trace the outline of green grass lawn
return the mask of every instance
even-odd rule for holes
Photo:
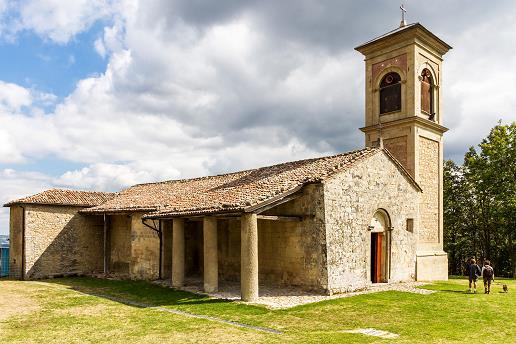
[[[504,280],[509,286],[509,294],[501,293],[501,286],[495,284],[491,294],[466,294],[467,282],[459,278],[425,287],[439,292],[429,295],[423,295],[390,291],[333,300],[282,310],[270,310],[263,307],[244,305],[237,302],[222,301],[161,287],[145,282],[123,281],[110,281],[88,278],[67,278],[35,282],[25,282],[0,280],[0,343],[16,342],[117,343],[219,342],[228,343],[256,342],[359,343],[397,342],[404,343],[436,343],[461,342],[482,343],[516,343],[516,280]],[[192,318],[113,300],[113,297],[197,314],[213,316],[246,324],[266,327],[281,330],[283,334],[266,333],[203,319]],[[340,332],[356,328],[375,328],[399,334],[398,339],[384,339]]]

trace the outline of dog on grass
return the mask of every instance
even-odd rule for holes
[[[503,284],[502,286],[504,294],[505,293],[509,292],[508,291],[508,285],[507,284]]]

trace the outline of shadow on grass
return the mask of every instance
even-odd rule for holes
[[[60,286],[65,289],[98,298],[95,302],[100,299],[104,299],[137,309],[150,309],[154,311],[168,312],[177,315],[197,318],[265,332],[270,333],[281,333],[268,325],[268,317],[261,316],[270,312],[267,308],[240,304],[230,300],[215,299],[207,296],[166,287],[146,281],[111,280],[88,277],[67,277],[60,278],[43,280],[43,282]]]
[[[434,291],[449,293],[466,294],[472,294],[467,291],[461,290],[445,289],[437,289]]]
[[[141,308],[164,306],[179,306],[221,304],[228,304],[233,302],[229,300],[213,299],[205,295],[197,294],[156,285],[145,281],[109,280],[86,277],[68,277],[62,278],[44,280],[44,282],[59,285],[78,292],[89,295],[103,298],[130,306]]]

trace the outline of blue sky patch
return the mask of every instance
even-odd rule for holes
[[[104,23],[97,23],[86,32],[80,34],[71,39],[67,44],[61,45],[41,38],[31,31],[25,31],[19,34],[14,42],[0,41],[0,79],[7,82],[15,83],[27,88],[33,88],[48,93],[53,93],[61,100],[73,91],[77,82],[86,77],[104,72],[108,61],[99,56],[94,47],[95,40],[103,35]]]

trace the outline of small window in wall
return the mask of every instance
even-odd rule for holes
[[[422,72],[421,77],[421,110],[429,114],[434,114],[434,102],[433,91],[434,85],[433,81],[432,76],[429,70],[425,68]]]
[[[380,86],[380,114],[397,111],[401,111],[401,79],[400,75],[394,72],[392,72],[385,75],[381,81]]]
[[[406,221],[406,230],[409,232],[413,233],[414,229],[414,219],[410,218],[409,217]]]

